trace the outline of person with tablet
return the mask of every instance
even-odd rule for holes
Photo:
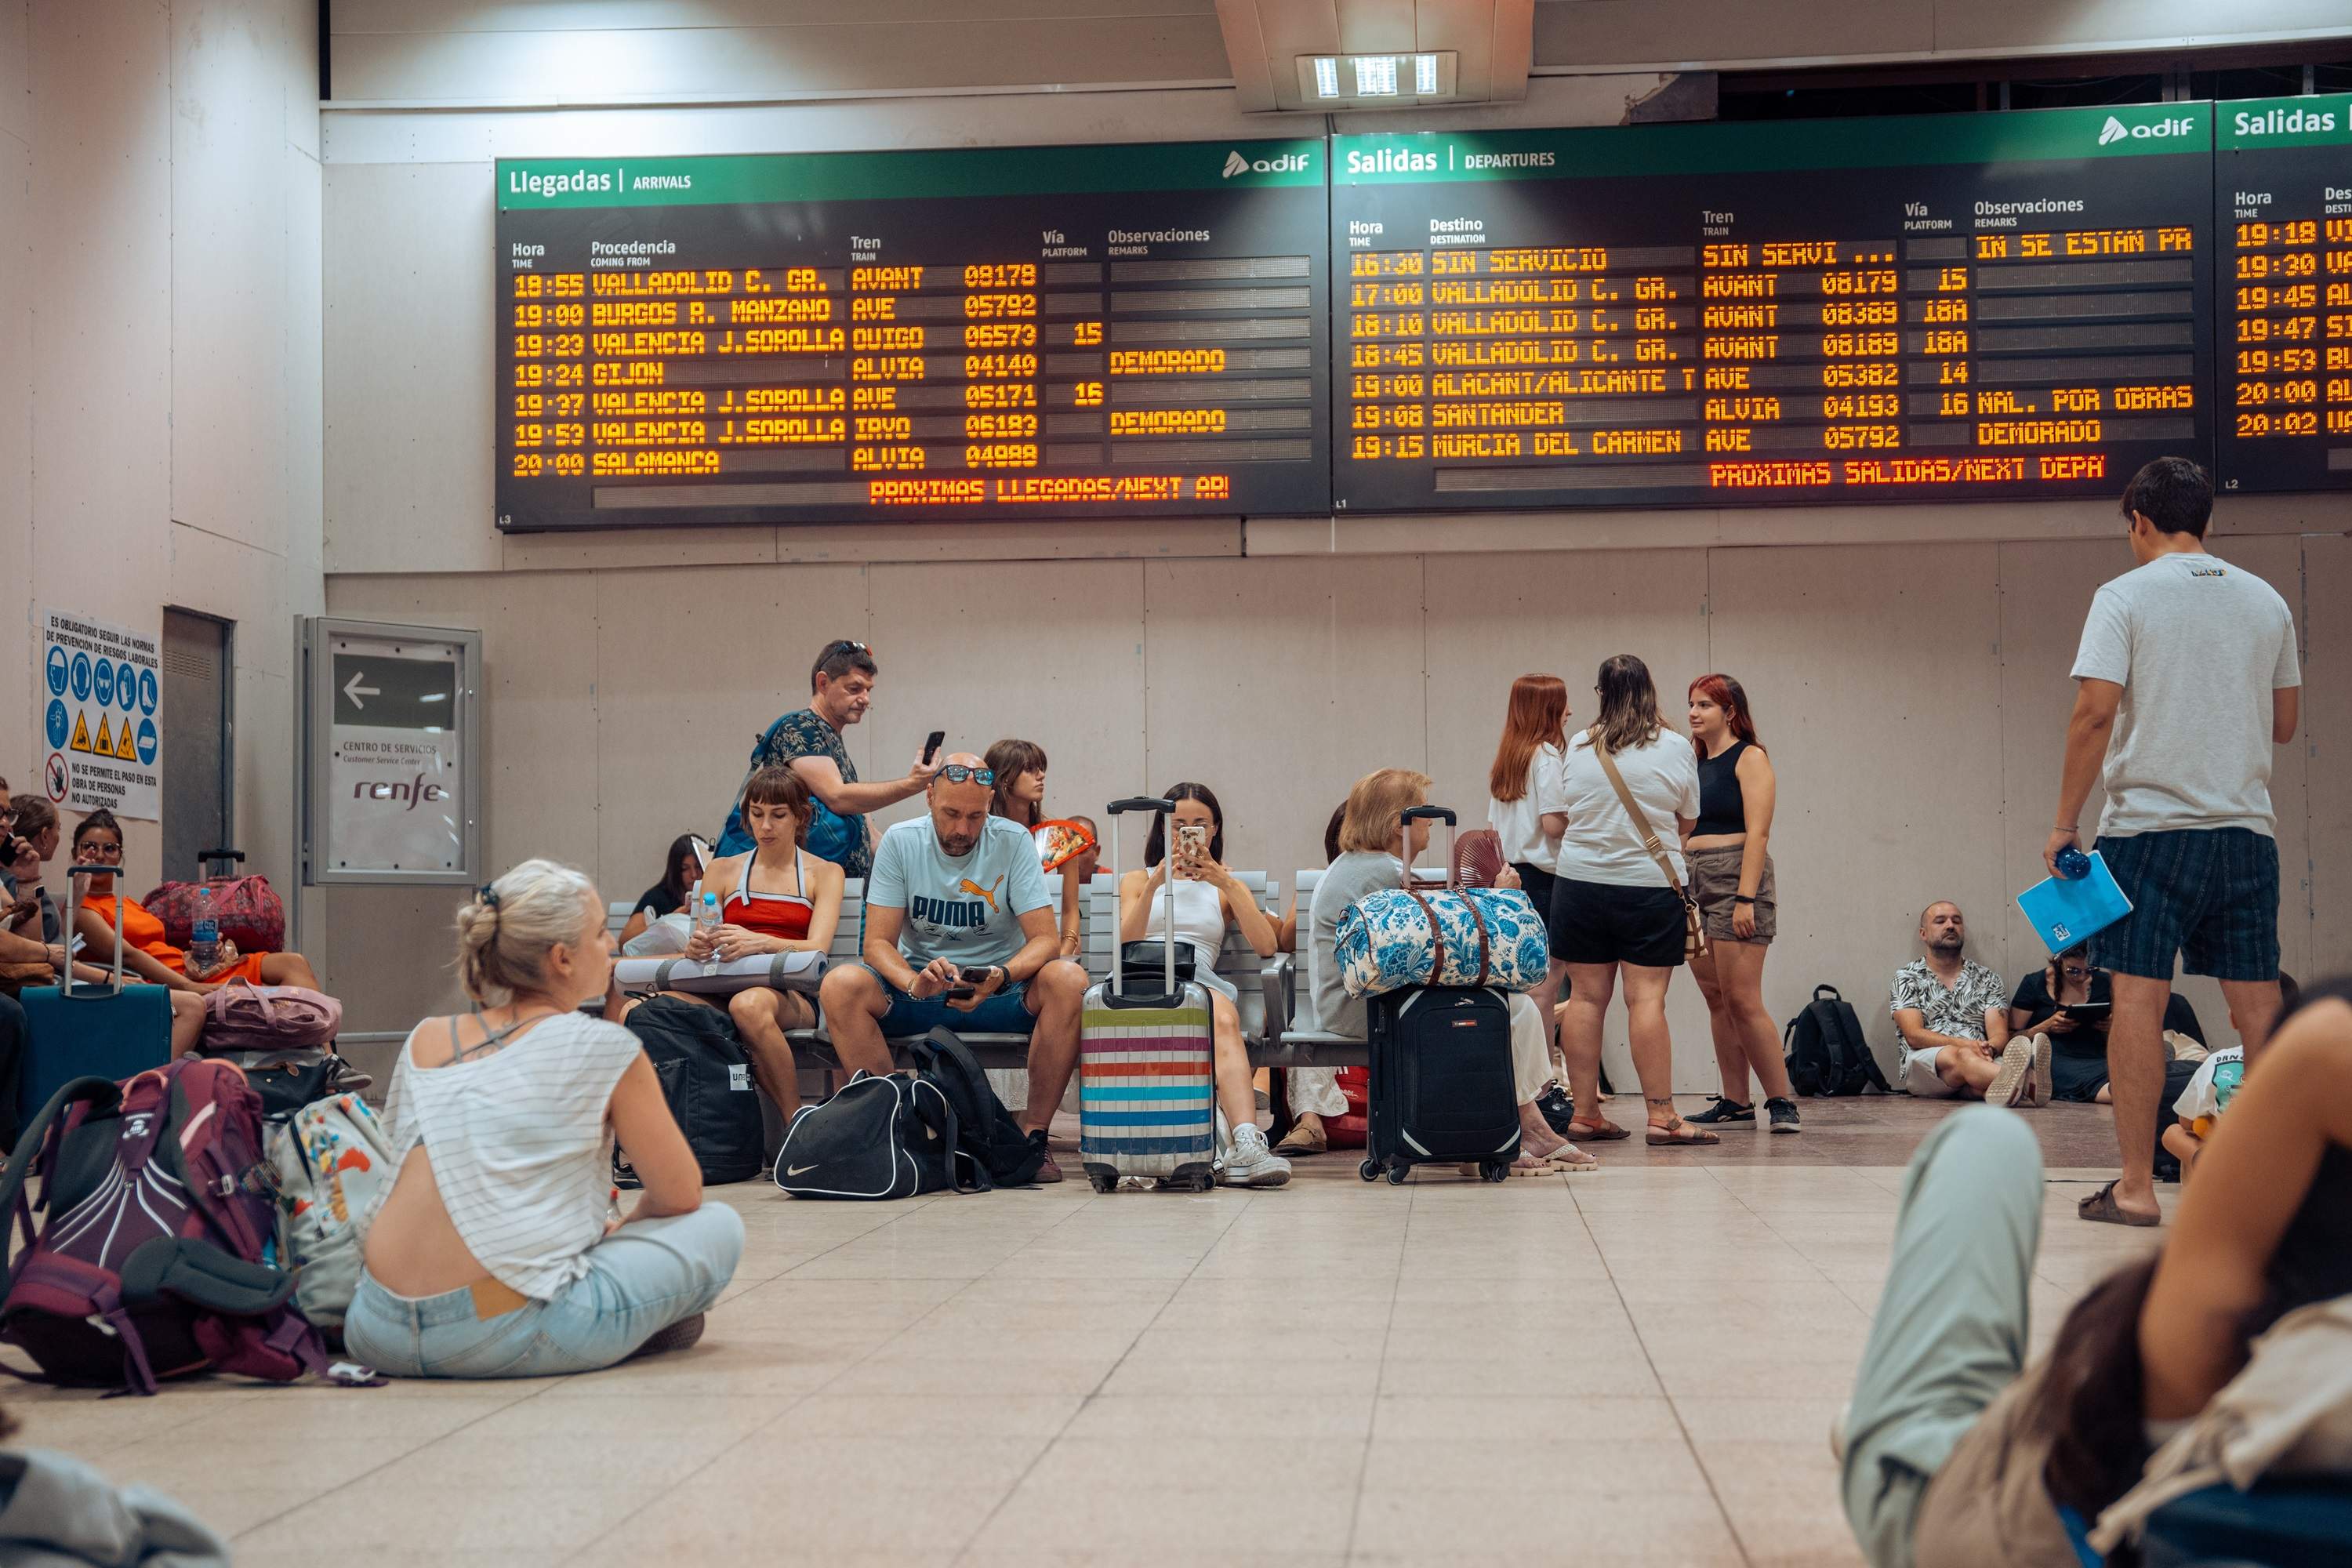
[[[2112,1102],[2106,1049],[2112,1003],[2112,975],[2089,963],[2087,943],[2053,956],[2048,965],[2021,980],[2011,1000],[2010,1016],[2013,1037],[2033,1043],[2037,1060],[2049,1062],[2048,1081],[2038,1086],[2046,1100],[2105,1104]],[[2187,1000],[2176,994],[2169,996],[2164,1016],[2164,1037],[2168,1059],[2193,1058],[2204,1053],[2201,1027]]]

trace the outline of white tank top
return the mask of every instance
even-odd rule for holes
[[[1200,880],[1177,879],[1171,882],[1174,891],[1174,922],[1176,938],[1193,945],[1198,955],[1195,967],[1202,971],[1213,970],[1225,939],[1226,920],[1221,896],[1213,885]],[[1145,931],[1147,939],[1164,938],[1168,931],[1167,890],[1164,887],[1150,899],[1150,917]]]
[[[606,1118],[614,1089],[642,1049],[635,1035],[622,1026],[575,1012],[543,1019],[496,1051],[452,1065],[418,1068],[413,1059],[415,1034],[404,1042],[387,1096],[385,1119],[395,1172],[419,1142],[427,1147],[436,1186],[453,1225],[473,1256],[498,1279],[533,1300],[549,1300],[586,1272],[586,1253],[602,1239],[610,1185],[611,1131]],[[427,1051],[446,1052],[437,1037]]]

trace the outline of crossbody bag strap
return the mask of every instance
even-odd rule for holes
[[[1686,899],[1683,883],[1648,818],[1629,790],[1610,752],[1596,731],[1588,731],[1592,741],[1592,749],[1618,796],[1641,835],[1643,846],[1666,875],[1670,886],[1678,897]]]

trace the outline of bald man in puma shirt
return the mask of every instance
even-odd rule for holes
[[[881,836],[866,889],[863,963],[832,969],[823,982],[820,997],[828,1032],[843,1067],[884,1074],[893,1069],[887,1040],[919,1036],[939,1026],[961,1033],[1028,1034],[1029,1101],[1021,1123],[1041,1147],[1076,1060],[1080,1014],[1088,980],[1082,967],[1060,957],[1055,903],[1029,832],[1010,819],[991,816],[993,778],[981,757],[961,752],[947,756],[929,783],[927,815],[896,824]],[[1038,1180],[1060,1181],[1063,1174],[1048,1156]]]

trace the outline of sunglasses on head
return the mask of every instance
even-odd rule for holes
[[[940,766],[937,775],[950,783],[960,784],[973,781],[984,786],[993,786],[996,775],[991,768],[950,763]]]
[[[866,644],[852,639],[837,639],[828,649],[829,654],[841,652],[869,653],[870,649]]]

